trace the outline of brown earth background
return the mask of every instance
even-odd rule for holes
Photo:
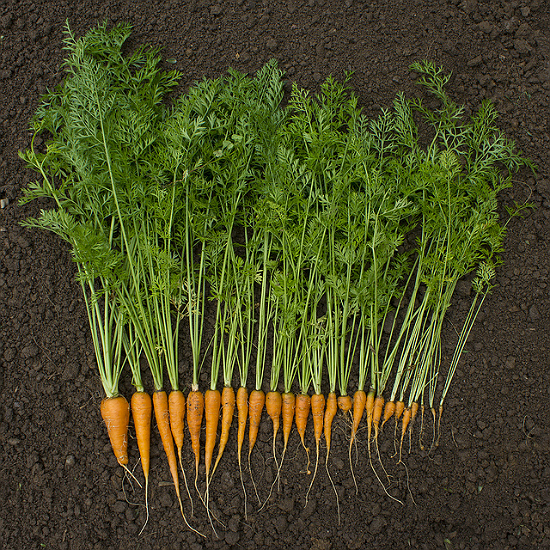
[[[4,200],[0,216],[0,549],[233,549],[280,548],[318,550],[343,549],[550,549],[550,296],[548,282],[550,250],[550,3],[545,0],[474,0],[272,1],[262,0],[141,2],[3,0],[0,4],[0,197]],[[386,496],[368,464],[365,431],[359,432],[355,471],[360,492],[357,496],[350,476],[347,449],[349,428],[341,417],[335,426],[331,470],[342,508],[339,525],[334,494],[323,467],[304,507],[309,478],[304,472],[305,456],[294,433],[280,491],[260,513],[251,497],[249,514],[245,519],[234,444],[225,454],[211,497],[213,510],[224,525],[215,537],[196,495],[193,525],[208,535],[204,540],[185,528],[178,509],[159,438],[153,437],[149,524],[139,536],[144,520],[143,493],[122,477],[99,414],[101,393],[85,311],[67,247],[52,235],[19,227],[18,223],[48,204],[17,205],[23,187],[35,178],[16,155],[30,144],[29,122],[42,94],[62,80],[62,30],[66,19],[78,37],[102,20],[133,24],[129,48],[146,42],[163,48],[164,57],[183,73],[182,90],[199,78],[220,76],[229,67],[253,73],[272,57],[277,59],[288,80],[315,91],[329,73],[342,80],[346,71],[354,71],[351,83],[366,114],[376,116],[401,89],[409,96],[421,93],[407,69],[414,60],[431,59],[453,75],[447,91],[472,113],[484,98],[492,99],[501,115],[497,124],[538,167],[536,178],[527,170],[516,175],[513,188],[503,193],[500,206],[530,200],[537,207],[524,217],[509,220],[504,263],[498,268],[497,285],[485,303],[458,369],[443,420],[441,445],[432,452],[421,451],[416,436],[402,466],[395,463],[391,430],[385,432],[380,452],[392,481],[391,494],[405,501],[400,505]],[[273,476],[270,424],[266,422],[252,464],[260,495],[266,496]],[[469,284],[462,284],[454,301],[443,335],[443,362],[448,361],[457,337],[455,330],[470,305]],[[130,441],[130,464],[141,477],[135,440]],[[182,383],[188,384],[186,351],[181,354]],[[130,396],[130,376],[123,376],[122,391]],[[191,449],[186,446],[184,459],[191,472]],[[249,473],[244,472],[248,490],[252,497]]]

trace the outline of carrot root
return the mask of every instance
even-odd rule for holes
[[[120,395],[116,397],[104,398],[101,403],[100,408],[101,415],[105,423],[113,451],[119,465],[124,466],[128,465],[128,455],[127,451],[128,439],[128,431],[130,410],[130,406],[125,397]]]

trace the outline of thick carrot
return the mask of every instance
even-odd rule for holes
[[[308,501],[308,496],[316,476],[319,462],[319,458],[320,442],[323,430],[323,424],[325,412],[325,398],[323,394],[314,394],[311,398],[311,408],[314,426],[314,435],[316,446],[316,462],[313,476],[306,494],[306,505]]]
[[[258,432],[261,421],[261,417],[265,402],[265,393],[261,390],[253,390],[250,395],[248,404],[249,424],[249,458],[257,439]]]
[[[273,429],[273,457],[277,466],[276,454],[275,450],[276,440],[280,425],[280,418],[282,410],[282,397],[280,392],[276,391],[269,391],[266,396],[266,411],[272,421]]]
[[[353,404],[353,400],[351,396],[349,395],[345,395],[343,396],[339,396],[337,401],[338,403],[338,408],[345,414],[346,414],[351,411]]]
[[[106,425],[112,448],[118,463],[122,466],[126,466],[128,462],[127,446],[128,442],[128,431],[130,408],[128,402],[124,396],[120,395],[116,397],[104,398],[101,403],[100,408],[101,415]]]
[[[308,418],[311,406],[311,397],[307,394],[300,394],[296,396],[296,402],[295,419],[297,430],[300,436],[302,444],[307,454],[307,475],[311,473],[309,469],[310,464],[309,453],[309,448],[305,444],[305,433],[306,431]]]
[[[231,386],[225,386],[222,392],[221,398],[222,416],[222,426],[218,450],[218,454],[213,468],[211,476],[213,476],[224,452],[226,446],[229,438],[229,434],[235,408],[235,392]]]
[[[150,466],[150,441],[151,431],[152,401],[150,395],[142,391],[137,391],[133,393],[131,400],[131,409],[141,461],[145,482],[145,500],[147,517],[141,531],[142,532],[148,521],[149,516],[148,501],[148,485]]]
[[[195,485],[197,484],[198,474],[198,470],[200,459],[200,434],[204,409],[204,398],[202,393],[196,389],[189,392],[187,399],[187,422],[191,440],[192,447],[195,457]]]
[[[214,390],[210,389],[205,392],[204,399],[204,405],[206,429],[205,450],[205,462],[207,485],[217,434],[217,429],[220,415],[221,397],[219,390]]]

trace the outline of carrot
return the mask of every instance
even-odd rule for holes
[[[401,456],[402,458],[402,448],[404,437],[411,419],[411,409],[410,407],[406,407],[403,412],[402,423],[402,430],[400,442],[399,455],[400,456],[399,461],[400,462],[402,461]]]
[[[296,426],[301,439],[302,444],[307,454],[307,475],[311,474],[309,468],[310,464],[309,453],[309,448],[305,444],[305,433],[312,400],[308,394],[300,394],[296,396],[296,405],[295,416]]]
[[[151,429],[152,403],[150,395],[143,391],[135,391],[132,396],[131,401],[131,409],[141,461],[145,482],[145,500],[147,517],[140,533],[142,532],[148,521],[149,516],[148,501],[148,486],[150,466],[150,441]]]
[[[283,442],[284,440],[283,456],[284,456],[288,443],[295,414],[296,402],[296,396],[292,393],[284,393],[282,396],[282,409],[283,431]]]
[[[326,407],[324,419],[324,432],[327,449],[326,461],[328,464],[329,451],[330,453],[331,439],[332,431],[331,430],[333,421],[336,415],[338,406],[335,392],[331,392],[328,396],[326,403]]]
[[[248,413],[248,392],[246,388],[241,386],[238,390],[237,393],[236,401],[238,413],[238,458],[239,466],[241,463],[242,448],[244,441]]]
[[[219,421],[221,401],[221,396],[219,390],[214,390],[210,389],[205,392],[204,399],[204,407],[206,426],[205,453],[205,462],[207,485],[208,487],[208,480],[213,454],[215,444],[217,436],[217,429]]]
[[[222,417],[222,427],[219,444],[218,453],[212,472],[211,477],[213,476],[224,452],[226,446],[229,438],[229,434],[235,408],[235,392],[231,386],[224,386],[221,397]]]
[[[247,518],[247,495],[243,479],[242,470],[242,447],[244,442],[248,412],[248,391],[243,385],[237,390],[236,403],[238,414],[238,436],[237,441],[238,461],[241,484],[244,495],[244,504],[245,518]]]
[[[265,393],[261,390],[253,390],[250,395],[248,407],[250,420],[249,425],[249,458],[257,439],[258,432],[261,421],[261,417],[265,402]]]
[[[353,469],[352,458],[352,449],[356,434],[366,406],[367,396],[364,390],[357,390],[354,395],[353,400],[353,414],[352,429],[349,447],[349,454],[350,468],[356,489],[356,493],[358,493],[358,488]]]
[[[185,399],[184,393],[179,390],[174,390],[170,392],[168,400],[168,405],[170,421],[170,426],[173,438],[177,449],[180,466],[183,473],[182,460],[182,451],[184,436]]]
[[[190,526],[184,513],[181,499],[176,456],[173,437],[171,432],[170,423],[170,417],[168,397],[165,391],[155,391],[153,394],[153,406],[157,425],[168,461],[170,470],[175,487],[176,493],[180,507],[181,514],[187,526],[194,532],[204,536],[192,527]]]
[[[357,390],[354,395],[353,400],[353,417],[352,430],[350,442],[350,453],[361,420],[364,413],[367,398],[366,394],[364,390]]]
[[[442,403],[439,407],[439,414],[437,422],[437,438],[434,444],[437,448],[439,446],[440,438],[440,429],[441,419],[443,411],[443,406]],[[435,422],[435,416],[434,417],[434,424]],[[435,415],[435,414],[435,410],[433,414]]]
[[[150,467],[150,440],[151,430],[152,402],[149,394],[141,391],[137,391],[133,393],[131,400],[131,408],[142,467],[146,484],[146,494]]]
[[[314,426],[314,435],[316,446],[316,462],[313,476],[306,494],[306,505],[308,501],[308,496],[316,476],[319,462],[319,458],[320,442],[323,430],[323,424],[325,413],[325,398],[323,394],[314,394],[311,398],[311,408]]]
[[[405,403],[402,401],[398,401],[396,402],[395,413],[396,423],[398,422],[405,409]]]
[[[329,472],[328,465],[331,444],[332,428],[332,424],[338,409],[338,401],[335,392],[330,392],[327,398],[324,420],[324,433],[327,450],[325,464],[326,472],[334,491],[336,497],[338,514],[339,522],[340,520],[339,497]]]
[[[198,470],[200,459],[200,433],[204,409],[204,398],[202,393],[198,389],[194,389],[188,394],[187,401],[187,422],[191,440],[192,447],[195,457],[195,486],[197,486]]]
[[[367,419],[367,440],[370,444],[372,428],[374,410],[375,394],[374,390],[370,389],[367,395],[365,406]]]
[[[395,401],[388,401],[385,405],[383,417],[383,420],[381,428],[382,429],[384,425],[394,414],[396,409],[396,405]]]
[[[272,421],[273,429],[273,456],[277,467],[278,467],[275,448],[276,443],[276,439],[280,425],[280,418],[282,410],[282,397],[280,392],[276,391],[269,391],[266,396],[266,411]]]
[[[125,468],[128,463],[127,445],[128,443],[128,427],[129,423],[130,407],[125,397],[120,395],[115,397],[104,398],[101,402],[100,409],[101,415],[106,425],[112,448],[118,463]]]
[[[296,406],[296,396],[292,393],[286,392],[281,395],[281,412],[283,427],[283,443],[284,443],[282,455],[277,470],[277,475],[271,486],[269,495],[260,509],[261,510],[270,499],[275,484],[277,484],[279,488],[280,474],[286,453],[291,432]]]
[[[384,406],[384,398],[382,395],[378,395],[374,401],[374,405],[373,414],[372,420],[374,428],[374,435],[375,441],[377,441],[379,432],[379,425],[383,410]]]
[[[353,405],[353,401],[351,396],[349,395],[345,395],[343,396],[339,396],[337,401],[338,403],[338,408],[345,414],[346,414],[351,411]]]

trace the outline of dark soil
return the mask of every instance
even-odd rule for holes
[[[4,0],[0,7],[0,199],[5,199],[0,215],[0,547],[7,549],[180,549],[221,548],[358,549],[507,549],[550,548],[550,296],[548,282],[550,263],[550,6],[546,0],[499,0],[273,1],[261,0],[142,2],[42,0]],[[511,189],[502,194],[502,205],[531,200],[537,207],[524,217],[509,220],[504,264],[498,268],[497,285],[485,303],[458,370],[443,419],[441,445],[430,453],[419,450],[418,427],[401,465],[395,463],[392,429],[386,429],[379,449],[391,481],[390,495],[403,501],[403,506],[385,494],[368,463],[364,430],[358,434],[356,472],[359,495],[350,476],[347,449],[349,428],[341,417],[337,422],[330,468],[340,500],[341,524],[327,473],[322,466],[306,507],[304,498],[311,478],[304,473],[305,455],[293,434],[279,494],[260,513],[247,475],[249,515],[246,519],[234,448],[227,450],[212,490],[212,510],[222,523],[214,536],[196,493],[193,525],[208,535],[205,540],[186,529],[178,510],[158,437],[153,440],[149,524],[139,536],[144,521],[143,492],[122,479],[99,414],[101,393],[85,311],[67,247],[50,234],[22,229],[17,223],[47,204],[17,205],[23,187],[35,178],[23,165],[16,153],[29,145],[28,124],[42,94],[62,79],[62,30],[66,19],[78,36],[101,20],[128,21],[135,27],[130,46],[146,42],[161,46],[184,76],[183,87],[204,76],[219,76],[230,66],[251,73],[275,56],[289,79],[314,91],[329,73],[341,79],[348,70],[355,71],[351,82],[367,114],[374,116],[402,89],[409,95],[420,93],[407,67],[414,61],[429,58],[453,73],[448,92],[473,111],[485,97],[493,100],[501,114],[499,125],[538,166],[537,177],[526,171],[518,174]],[[259,493],[265,498],[274,474],[268,423],[251,462]],[[470,304],[469,285],[462,285],[443,335],[443,360],[448,362],[458,324]],[[135,443],[132,439],[130,464],[141,477]],[[426,415],[424,437],[429,448],[433,425]],[[185,448],[185,463],[192,472],[191,449]],[[384,484],[389,485],[377,459],[373,461]],[[127,396],[132,389],[126,377],[122,386]]]

